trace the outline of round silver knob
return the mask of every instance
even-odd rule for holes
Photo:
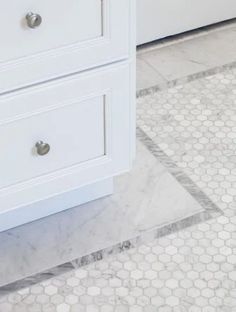
[[[42,17],[38,14],[37,14],[30,12],[26,15],[26,19],[28,27],[33,28],[33,29],[36,28],[41,25],[42,21]]]
[[[38,155],[43,156],[49,153],[50,149],[50,145],[47,143],[42,142],[44,141],[38,141],[35,145],[37,152]]]

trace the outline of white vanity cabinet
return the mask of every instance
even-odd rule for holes
[[[0,231],[40,218],[112,193],[113,177],[131,169],[135,147],[135,0],[69,0],[45,1],[25,0],[16,2],[12,0],[6,1],[0,0],[0,23],[8,26],[0,28],[1,45],[0,54],[0,193]],[[11,23],[6,22],[11,18]]]

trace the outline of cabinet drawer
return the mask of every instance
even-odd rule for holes
[[[102,36],[102,0],[42,0],[38,1],[34,0],[26,0],[18,1],[12,0],[4,1],[0,0],[0,34],[1,40],[0,61],[3,62],[27,56],[74,43],[97,38]]]
[[[0,188],[6,186],[26,180],[52,171],[61,169],[88,160],[103,156],[105,152],[104,137],[104,110],[103,95],[91,99],[80,102],[76,102],[70,105],[38,114],[9,123],[0,127],[0,146],[4,147],[0,155]]]
[[[129,55],[130,39],[130,19],[131,3],[135,0],[43,0],[39,1],[31,0],[16,1],[12,0],[6,1],[0,0],[0,35],[1,39],[0,60],[0,93],[28,85],[44,81],[103,64],[113,61],[123,59]]]
[[[133,98],[130,94],[130,76],[130,64],[127,62],[72,76],[45,84],[0,96],[0,144],[1,148],[0,159],[0,202],[6,194],[16,193],[20,195],[23,189],[28,195],[23,199],[33,196],[41,198],[51,196],[55,193],[63,192],[67,189],[78,187],[115,175],[130,168],[132,156],[132,148],[131,144],[134,140],[133,122],[130,114],[134,115],[133,106]],[[7,198],[4,205],[9,205]],[[17,201],[17,196],[11,197]]]

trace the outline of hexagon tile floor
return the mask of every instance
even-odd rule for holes
[[[236,68],[232,68],[219,73],[157,92],[146,92],[150,94],[138,98],[138,126],[168,155],[188,174],[191,178],[224,212],[222,216],[191,227],[149,243],[79,269],[7,295],[0,299],[0,312],[134,312],[236,312],[236,154]]]

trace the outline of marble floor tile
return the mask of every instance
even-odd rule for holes
[[[235,50],[236,52],[235,27],[222,31],[210,33],[204,36],[200,36],[186,41],[164,47],[158,49],[158,43],[157,48],[149,52],[143,53],[139,56],[141,58],[155,69],[168,81],[174,80],[206,70],[210,68],[220,66],[224,64],[236,61]]]
[[[201,28],[192,30],[187,32],[183,33],[157,40],[147,44],[142,45],[138,47],[138,56],[142,56],[141,55],[151,51],[172,45],[176,45],[178,43],[190,40],[190,39],[194,39],[198,37],[202,37],[216,32],[222,34],[219,39],[224,38],[224,34],[225,30],[227,30],[231,29],[235,31],[236,29],[236,18],[234,19],[233,19],[218,23]]]
[[[168,84],[162,90],[149,92],[144,96],[139,96],[137,105],[138,135],[142,143],[138,144],[140,158],[137,162],[139,169],[139,174],[143,179],[133,179],[134,183],[127,187],[135,195],[136,209],[140,212],[135,219],[130,217],[126,207],[121,206],[122,214],[118,216],[119,226],[118,234],[119,238],[123,235],[123,225],[131,224],[143,234],[143,225],[141,216],[147,218],[148,211],[143,208],[151,209],[151,218],[160,216],[164,225],[167,214],[160,205],[155,212],[156,183],[155,173],[168,177],[168,186],[178,199],[172,179],[182,184],[182,191],[186,191],[195,198],[196,212],[198,211],[197,200],[202,204],[203,193],[208,194],[204,199],[204,203],[210,202],[209,211],[216,210],[213,201],[222,210],[223,214],[180,230],[173,223],[167,232],[157,232],[135,246],[131,240],[122,245],[115,246],[123,253],[112,252],[114,248],[109,249],[91,262],[86,257],[84,263],[70,262],[63,267],[65,274],[59,275],[55,273],[42,275],[42,281],[32,286],[30,279],[0,290],[0,312],[158,312],[235,312],[236,301],[236,166],[236,64],[222,67],[220,71],[205,71],[200,79],[188,80],[175,86]],[[11,267],[17,264],[16,258],[23,262],[23,272],[29,264],[30,254],[38,256],[30,240],[32,231],[28,228],[23,234],[29,244],[24,245],[25,253],[13,253],[14,259],[8,259],[5,255],[6,245],[19,247],[19,232],[11,233],[1,238],[0,267],[9,274]],[[82,226],[89,225],[87,210],[82,208],[80,212]],[[151,187],[155,195],[149,194],[150,201],[143,197],[144,187],[143,183]],[[94,219],[102,217],[103,210],[96,210],[97,206],[92,202],[91,206],[94,213]],[[56,248],[52,239],[46,234],[50,249],[44,249],[45,255]],[[59,229],[63,228],[60,216],[49,224]],[[77,234],[73,221],[71,237]],[[67,252],[76,251],[70,242]],[[172,205],[171,217],[174,217],[176,205]],[[40,247],[42,252],[45,244],[44,238]],[[76,211],[71,210],[72,216],[76,217]],[[184,214],[186,206],[180,205]],[[149,225],[154,224],[154,220],[149,219]],[[103,226],[98,233],[105,233]],[[38,259],[43,262],[47,256]],[[118,183],[117,190],[122,191]],[[185,195],[179,200],[187,199]],[[127,198],[133,200],[128,193]],[[61,249],[61,257],[65,255]],[[84,241],[88,238],[82,237]]]
[[[145,62],[145,61],[138,57],[137,60],[137,90],[140,90],[145,89],[151,86],[154,86],[158,84],[163,85],[161,84],[166,83],[166,80],[150,65]]]
[[[236,173],[235,168],[236,160],[235,156],[236,152],[235,138],[236,124],[236,63],[234,68],[178,86],[151,94],[138,100],[137,112],[138,124],[149,137],[181,168],[199,187],[204,189],[209,196],[222,209],[229,204],[233,204],[236,200],[234,189],[236,189]]]
[[[191,195],[142,143],[138,140],[137,147],[137,156],[134,169],[129,173],[116,178],[114,195],[57,214],[5,232],[0,233],[0,286],[10,283],[65,263],[63,270],[71,269],[71,264],[66,262],[79,258],[78,263],[88,261],[80,258],[98,252],[97,256],[93,254],[92,259],[98,257],[103,258],[106,253],[120,248],[119,244],[138,237],[141,238],[147,231],[152,231],[155,238],[158,234],[157,230],[178,221],[184,220],[199,213],[204,212],[206,208],[200,204]],[[52,273],[44,272],[41,277]],[[55,269],[52,275],[59,270]]]
[[[189,41],[181,43],[171,46],[165,47],[161,49],[154,50],[148,53],[142,55],[141,58],[147,63],[155,69],[160,72],[163,77],[168,81],[176,79],[202,71],[208,68],[205,64],[203,64],[192,58],[191,51],[189,51]]]
[[[150,150],[153,156],[158,154],[161,161],[163,156],[161,149],[169,156],[169,169],[173,169],[172,176],[179,166],[223,211],[223,215],[155,239],[119,254],[108,256],[104,259],[47,280],[30,287],[26,287],[7,294],[2,292],[0,298],[0,311],[23,312],[141,312],[235,312],[236,302],[235,292],[236,288],[236,238],[235,234],[236,224],[236,174],[235,170],[236,154],[235,140],[236,136],[236,68],[235,68],[179,86],[153,93],[138,99],[138,123],[141,129],[138,134],[146,133],[148,137],[143,141],[149,144],[151,140],[154,144]],[[152,161],[145,158],[145,166],[154,168]]]

